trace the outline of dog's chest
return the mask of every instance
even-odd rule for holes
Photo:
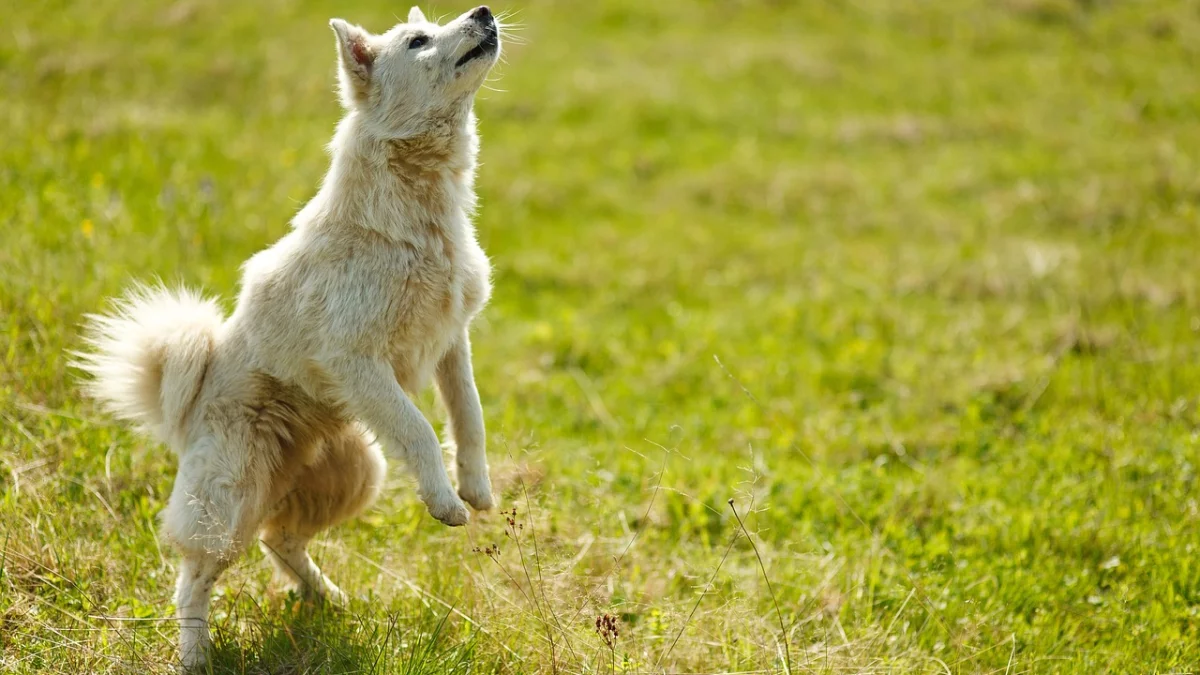
[[[406,264],[393,281],[395,291],[389,345],[395,370],[402,384],[419,388],[428,377],[443,353],[463,332],[473,317],[482,309],[490,294],[490,268],[485,253],[471,237],[453,238],[436,234],[415,245],[410,246]]]

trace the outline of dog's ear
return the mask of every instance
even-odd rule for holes
[[[375,53],[371,43],[371,35],[363,29],[340,19],[330,19],[330,25],[337,37],[340,70],[339,75],[343,102],[349,107],[365,102],[368,97],[375,57]]]
[[[413,6],[410,10],[407,21],[410,23],[422,23],[427,21],[425,16],[418,6]]]

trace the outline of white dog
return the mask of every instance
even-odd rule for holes
[[[493,508],[481,407],[472,372],[468,325],[490,296],[489,266],[470,221],[477,146],[472,100],[500,53],[498,25],[487,7],[479,7],[443,27],[430,22],[414,7],[405,22],[378,36],[336,18],[330,22],[338,41],[341,96],[347,111],[331,143],[332,164],[318,194],[293,218],[293,231],[246,262],[237,309],[225,320],[215,303],[187,292],[143,287],[124,300],[111,316],[91,317],[88,352],[78,365],[92,375],[87,391],[117,416],[138,422],[178,453],[178,474],[162,520],[164,534],[183,554],[176,595],[182,665],[186,670],[206,662],[208,601],[216,579],[258,536],[281,576],[302,589],[339,602],[345,598],[306,554],[306,544],[315,534],[362,511],[376,498],[385,474],[384,455],[403,458],[418,479],[421,498],[434,518],[452,527],[469,521],[463,499],[477,510]],[[410,399],[433,378],[448,411],[457,460],[458,491],[452,487],[434,429]]]

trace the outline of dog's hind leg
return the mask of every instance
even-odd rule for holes
[[[263,472],[256,462],[262,453],[244,436],[235,441],[231,434],[222,440],[207,438],[193,445],[182,454],[173,490],[163,515],[163,533],[183,555],[175,595],[176,615],[180,625],[179,655],[184,672],[193,671],[205,665],[210,639],[208,617],[211,592],[219,576],[240,555],[258,527],[264,501]]]
[[[175,598],[176,616],[180,624],[179,655],[183,672],[191,672],[203,666],[206,661],[210,640],[208,617],[212,589],[221,572],[229,565],[216,557],[201,554],[185,556],[180,566]]]
[[[286,586],[297,591],[306,598],[318,597],[327,600],[337,606],[345,605],[347,601],[345,594],[327,577],[323,574],[306,550],[309,538],[279,530],[272,529],[263,533],[261,540],[261,547],[276,569],[277,576],[285,581]]]
[[[342,591],[325,576],[306,551],[307,543],[319,532],[354,516],[369,506],[379,494],[386,472],[386,463],[378,446],[369,443],[362,430],[350,424],[328,440],[320,459],[297,475],[293,487],[263,524],[261,535],[262,548],[274,565],[280,577],[306,595],[315,595],[342,605],[346,599]]]

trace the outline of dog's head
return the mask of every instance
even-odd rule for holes
[[[429,125],[467,108],[501,53],[499,27],[488,7],[480,6],[443,26],[428,21],[417,7],[413,7],[406,22],[397,25],[383,35],[375,35],[340,19],[332,19],[330,24],[337,36],[341,96],[345,106],[362,114],[374,129],[383,134],[401,136],[419,133]]]

